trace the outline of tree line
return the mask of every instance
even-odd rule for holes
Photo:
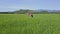
[[[53,12],[55,11],[49,12],[46,10],[37,11],[33,10],[30,10],[26,9],[28,10],[21,9],[19,10],[18,10],[10,12],[0,12],[0,14],[25,14],[27,12],[32,12],[34,14],[60,14],[60,11],[59,11]]]

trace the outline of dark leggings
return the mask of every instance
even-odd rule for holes
[[[33,15],[30,16],[33,17]]]

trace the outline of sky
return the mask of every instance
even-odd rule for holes
[[[13,11],[21,9],[27,9],[36,10],[40,9],[51,10],[60,10],[60,0],[0,0],[0,9],[1,13],[3,11]]]

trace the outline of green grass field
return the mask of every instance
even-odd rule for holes
[[[60,34],[60,14],[34,14],[34,18],[32,18],[24,14],[0,14],[0,34]]]

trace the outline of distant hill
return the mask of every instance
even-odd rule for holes
[[[44,14],[60,14],[60,10],[45,10],[41,9],[37,10],[27,10],[21,9],[19,10],[13,11],[9,12],[11,11],[4,12],[0,12],[0,14],[24,14],[28,11],[29,12],[31,12],[35,14],[41,14],[39,13]]]
[[[52,12],[60,12],[60,10],[47,10],[45,11]],[[35,10],[33,11],[38,12],[43,11],[41,9],[39,10]]]

